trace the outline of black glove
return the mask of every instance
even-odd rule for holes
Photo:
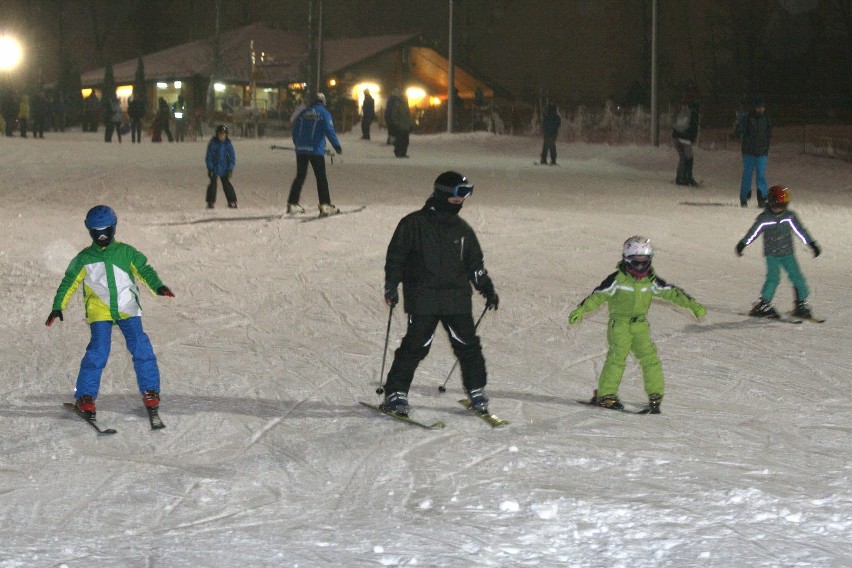
[[[386,283],[384,289],[384,297],[386,302],[389,306],[393,307],[397,305],[399,301],[398,285],[391,283]]]
[[[162,296],[171,297],[175,297],[174,293],[166,286],[164,285],[159,287],[156,291],[157,295]]]
[[[490,294],[485,295],[486,301],[486,309],[492,309],[497,310],[499,305],[499,297],[492,287]]]
[[[474,273],[474,285],[486,300],[486,309],[497,309],[499,304],[499,297],[496,292],[493,283],[485,270],[484,269]]]
[[[737,243],[736,248],[736,254],[739,256],[743,256],[743,250],[745,249],[746,245],[741,241]]]
[[[210,180],[214,180],[216,177],[215,171],[213,170],[208,170],[208,176]]]
[[[64,321],[63,314],[61,310],[52,310],[49,315],[45,323],[46,326],[50,327],[54,322],[57,317],[60,321]]]
[[[812,249],[814,256],[814,257],[818,257],[821,253],[821,247],[814,241],[812,241],[808,246]]]
[[[340,146],[334,146],[334,149],[337,154],[342,154],[342,147]]]

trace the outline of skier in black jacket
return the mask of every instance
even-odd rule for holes
[[[404,309],[408,316],[407,332],[397,350],[385,384],[385,398],[381,408],[405,416],[409,413],[407,394],[417,366],[428,355],[437,323],[441,323],[448,334],[453,351],[460,363],[463,385],[474,409],[482,413],[487,412],[488,398],[484,392],[487,376],[479,338],[476,334],[472,314],[471,285],[485,297],[487,309],[498,309],[499,298],[484,267],[482,251],[474,231],[458,214],[465,199],[471,195],[473,187],[463,175],[448,170],[436,178],[433,192],[423,208],[404,217],[398,225],[388,247],[386,258],[384,298],[392,308],[399,302],[398,285],[403,284]]]

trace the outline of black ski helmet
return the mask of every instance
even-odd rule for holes
[[[221,124],[216,127],[215,131],[215,135],[217,136],[221,133],[225,133],[226,137],[228,134],[228,130],[227,126]]]
[[[473,185],[469,183],[465,176],[455,171],[447,171],[442,173],[435,179],[434,186],[434,191],[447,194],[458,197],[466,197],[473,191]]]

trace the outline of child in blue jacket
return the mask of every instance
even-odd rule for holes
[[[235,167],[235,152],[232,143],[228,137],[228,128],[223,125],[218,125],[215,130],[215,134],[209,142],[206,153],[206,164],[210,181],[207,189],[206,200],[208,209],[214,209],[217,190],[217,176],[221,179],[223,188],[229,208],[237,208],[237,197],[233,186],[230,181]]]

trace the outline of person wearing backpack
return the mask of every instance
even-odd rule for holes
[[[681,103],[681,107],[674,119],[672,133],[673,143],[679,157],[676,175],[676,184],[694,187],[698,187],[699,183],[693,178],[693,167],[694,161],[693,146],[697,139],[700,119],[699,106],[697,102],[690,103],[685,100]]]

